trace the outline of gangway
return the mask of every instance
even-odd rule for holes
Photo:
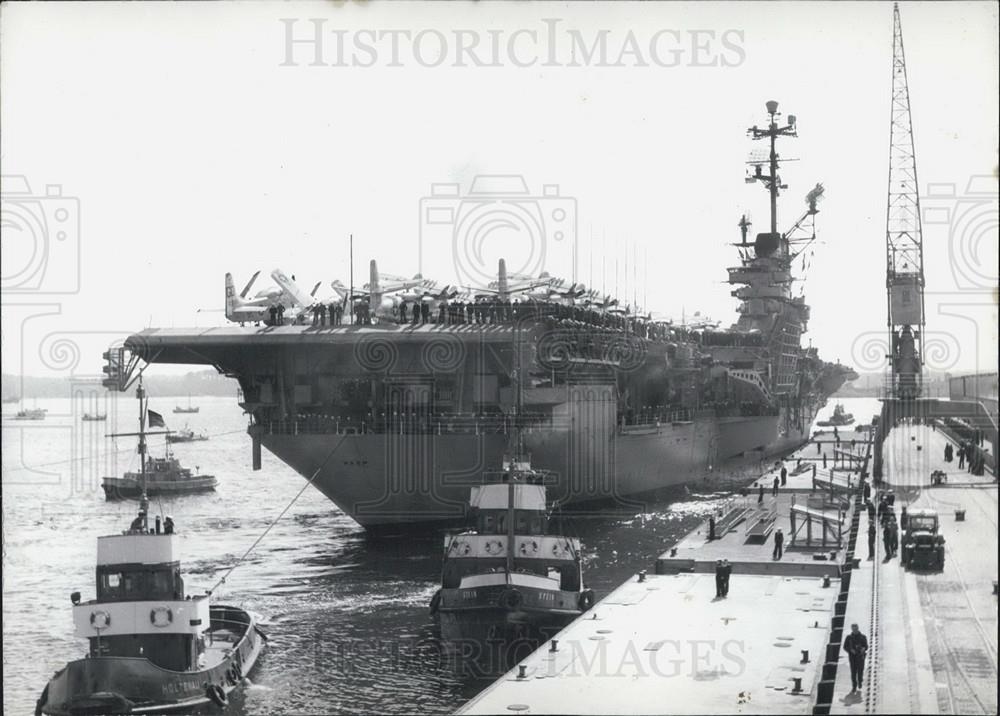
[[[777,516],[777,501],[773,496],[765,504],[761,504],[747,516],[746,521],[745,533],[747,540],[754,539],[758,539],[766,540],[770,533],[774,528]]]
[[[820,509],[794,504],[790,508],[791,533],[790,538],[790,545],[812,547],[819,546],[826,547],[836,545],[839,549],[843,541],[843,532],[844,512],[838,509],[835,513]],[[805,539],[799,535],[805,528]],[[814,536],[814,527],[818,534]]]

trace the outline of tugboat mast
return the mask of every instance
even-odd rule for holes
[[[141,487],[140,506],[140,514],[143,532],[148,531],[148,502],[146,472],[146,447],[145,433],[146,407],[145,394],[142,381],[142,377],[140,373],[136,394],[139,401],[139,431],[138,452],[140,456],[140,483]]]

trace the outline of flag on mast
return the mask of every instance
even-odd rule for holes
[[[149,427],[166,427],[165,422],[162,415],[152,410],[147,410],[148,421]]]

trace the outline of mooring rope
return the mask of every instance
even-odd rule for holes
[[[345,439],[347,434],[341,436],[329,453],[307,481],[280,513],[265,529],[239,559],[229,568],[225,574],[206,594],[210,596],[225,582],[231,574],[249,555],[271,530],[282,518],[306,489],[310,486]]]

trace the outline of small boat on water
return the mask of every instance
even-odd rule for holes
[[[856,422],[852,413],[846,413],[844,405],[839,403],[835,406],[833,414],[828,420],[818,421],[816,425],[823,427],[835,427],[850,425]]]
[[[196,433],[186,426],[180,430],[168,432],[165,437],[167,443],[184,443],[202,441],[208,440],[208,436],[203,433]]]
[[[138,436],[139,443],[140,467],[139,472],[126,472],[123,477],[102,477],[102,488],[108,501],[138,498],[144,494],[156,496],[173,495],[213,491],[217,485],[217,479],[212,475],[203,475],[195,474],[188,468],[184,468],[173,454],[169,442],[171,431],[166,430],[156,433],[148,433],[145,428],[145,415],[149,413],[151,425],[164,427],[162,416],[150,410],[141,410],[140,431],[111,437]],[[146,436],[151,434],[164,434],[168,440],[165,449],[165,454],[163,458],[147,455]]]
[[[102,478],[102,488],[108,501],[139,498],[142,493],[143,473],[145,477],[147,494],[153,496],[172,495],[214,491],[218,483],[214,476],[193,474],[191,470],[183,467],[168,446],[164,457],[147,456],[144,465],[144,469],[139,472],[126,472],[122,478],[108,477]]]
[[[84,413],[81,419],[83,421],[91,421],[95,422],[102,421],[106,421],[107,415],[98,413],[96,414]]]
[[[96,598],[82,602],[78,591],[71,595],[75,636],[89,640],[86,657],[70,662],[54,674],[36,702],[35,716],[81,716],[88,714],[174,713],[209,706],[224,708],[232,692],[252,670],[267,641],[252,614],[236,606],[210,605],[210,595],[185,595],[172,519],[155,519],[155,527],[150,528],[147,493],[142,490],[138,515],[124,533],[97,537]],[[140,455],[145,451],[144,434],[140,439]]]
[[[44,420],[46,417],[47,409],[35,408],[23,409],[18,411],[15,415],[13,419],[18,420]]]
[[[583,587],[580,540],[549,533],[545,481],[548,473],[532,469],[529,461],[524,458],[504,461],[502,471],[484,474],[484,485],[471,487],[470,504],[475,520],[475,529],[445,537],[441,587],[431,601],[431,611],[439,620],[442,638],[452,641],[520,637],[539,639],[548,638],[591,607],[594,602],[594,592]]]
[[[175,406],[172,413],[179,414],[190,414],[199,413],[201,407],[197,406],[193,406],[191,403],[191,397],[189,393],[188,398],[188,403],[187,407],[179,406]]]

